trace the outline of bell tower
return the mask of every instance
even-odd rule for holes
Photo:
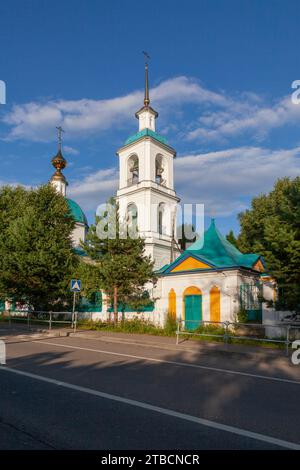
[[[117,192],[120,219],[124,221],[132,220],[136,223],[139,234],[145,239],[146,255],[150,255],[155,262],[155,268],[158,269],[176,258],[179,254],[175,241],[176,227],[176,207],[179,200],[174,189],[173,165],[176,152],[167,142],[165,138],[156,132],[156,121],[158,114],[150,105],[148,69],[148,63],[145,62],[145,86],[143,106],[136,112],[135,116],[139,122],[138,132],[127,139],[124,145],[118,151],[120,173],[119,180],[119,188]]]

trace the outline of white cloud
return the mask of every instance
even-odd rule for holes
[[[243,134],[252,135],[258,141],[262,141],[268,134],[271,130],[288,125],[299,125],[300,113],[300,106],[292,103],[291,97],[287,96],[270,106],[263,105],[260,101],[256,101],[241,103],[236,102],[235,105],[225,110],[214,110],[203,115],[198,120],[199,124],[194,129],[190,130],[187,136],[189,140],[193,140],[197,139],[204,140],[221,140],[239,136]]]
[[[300,147],[289,149],[274,150],[260,147],[241,147],[195,155],[189,155],[178,157],[175,161],[175,188],[183,203],[204,203],[207,216],[212,213],[219,216],[229,216],[237,213],[247,208],[249,199],[256,195],[271,190],[275,181],[279,178],[285,176],[296,177],[299,173]],[[80,203],[83,208],[96,210],[98,204],[105,202],[107,198],[115,193],[118,185],[118,172],[116,168],[104,169],[86,176],[83,180],[76,181],[69,187],[69,195]]]
[[[175,171],[176,189],[183,202],[204,203],[207,214],[215,213],[220,216],[229,216],[245,209],[248,205],[248,201],[254,196],[272,189],[275,181],[279,178],[285,176],[295,177],[299,174],[300,152],[300,147],[289,149],[273,150],[260,147],[240,147],[215,152],[181,157],[175,160]]]
[[[79,155],[80,151],[70,146],[63,145],[63,150],[65,154],[70,155]]]
[[[181,136],[185,136],[189,140],[212,141],[222,141],[245,134],[252,137],[257,141],[261,141],[272,129],[291,124],[299,124],[300,112],[300,106],[292,103],[290,95],[278,100],[274,103],[266,104],[262,98],[253,92],[241,92],[232,96],[224,92],[214,92],[202,86],[198,80],[184,76],[180,76],[163,81],[151,90],[151,98],[154,105],[161,113],[166,118],[162,124],[165,130],[173,126],[179,126]],[[53,130],[58,124],[62,125],[70,137],[81,137],[99,133],[110,128],[131,122],[130,117],[143,103],[143,92],[139,90],[122,96],[104,100],[83,99],[75,100],[52,100],[45,102],[32,102],[16,105],[4,116],[3,121],[10,128],[6,140],[15,140],[48,141],[54,138]],[[193,114],[189,113],[188,117],[178,112],[182,106],[188,104],[193,107]]]
[[[96,210],[98,205],[106,202],[109,197],[115,194],[118,186],[118,170],[115,168],[110,168],[96,171],[86,176],[83,179],[72,181],[68,189],[68,197],[72,198],[78,202],[84,210]]]
[[[128,121],[129,117],[143,104],[143,91],[135,91],[124,96],[103,100],[82,99],[78,100],[54,100],[46,102],[33,102],[15,105],[4,117],[3,122],[11,128],[6,140],[16,140],[21,139],[35,141],[47,141],[53,139],[53,129],[59,124],[72,136],[81,136],[109,129],[114,125]],[[181,76],[164,81],[151,90],[151,98],[157,107],[161,107],[164,112],[173,109],[175,105],[190,103],[208,103],[218,106],[230,107],[231,100],[222,95],[203,88],[197,81],[187,77]]]

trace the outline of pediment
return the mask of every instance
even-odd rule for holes
[[[209,265],[191,256],[189,256],[189,257],[180,262],[177,266],[173,268],[170,272],[175,272],[186,271],[204,269],[208,269],[212,267]]]

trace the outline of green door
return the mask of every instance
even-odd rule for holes
[[[200,295],[186,295],[185,298],[185,328],[189,330],[193,330],[197,328],[199,326],[200,322],[202,319],[202,296]]]

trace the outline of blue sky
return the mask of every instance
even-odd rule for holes
[[[207,217],[214,214],[221,229],[225,233],[231,228],[238,232],[237,213],[248,207],[251,197],[270,190],[278,176],[298,176],[300,157],[300,106],[291,102],[291,82],[300,78],[299,59],[300,30],[299,25],[300,4],[296,1],[190,0],[179,2],[166,0],[149,2],[112,0],[108,1],[7,0],[0,3],[0,79],[7,83],[7,105],[0,105],[0,184],[23,184],[29,186],[47,182],[53,171],[49,161],[56,150],[56,125],[64,126],[64,154],[69,164],[65,174],[69,182],[68,194],[83,206],[90,220],[97,206],[115,191],[118,177],[118,163],[115,152],[138,127],[133,113],[142,105],[143,65],[142,49],[151,54],[150,75],[152,105],[160,113],[156,128],[178,152],[175,167],[175,180],[177,192],[184,202],[204,203]]]

